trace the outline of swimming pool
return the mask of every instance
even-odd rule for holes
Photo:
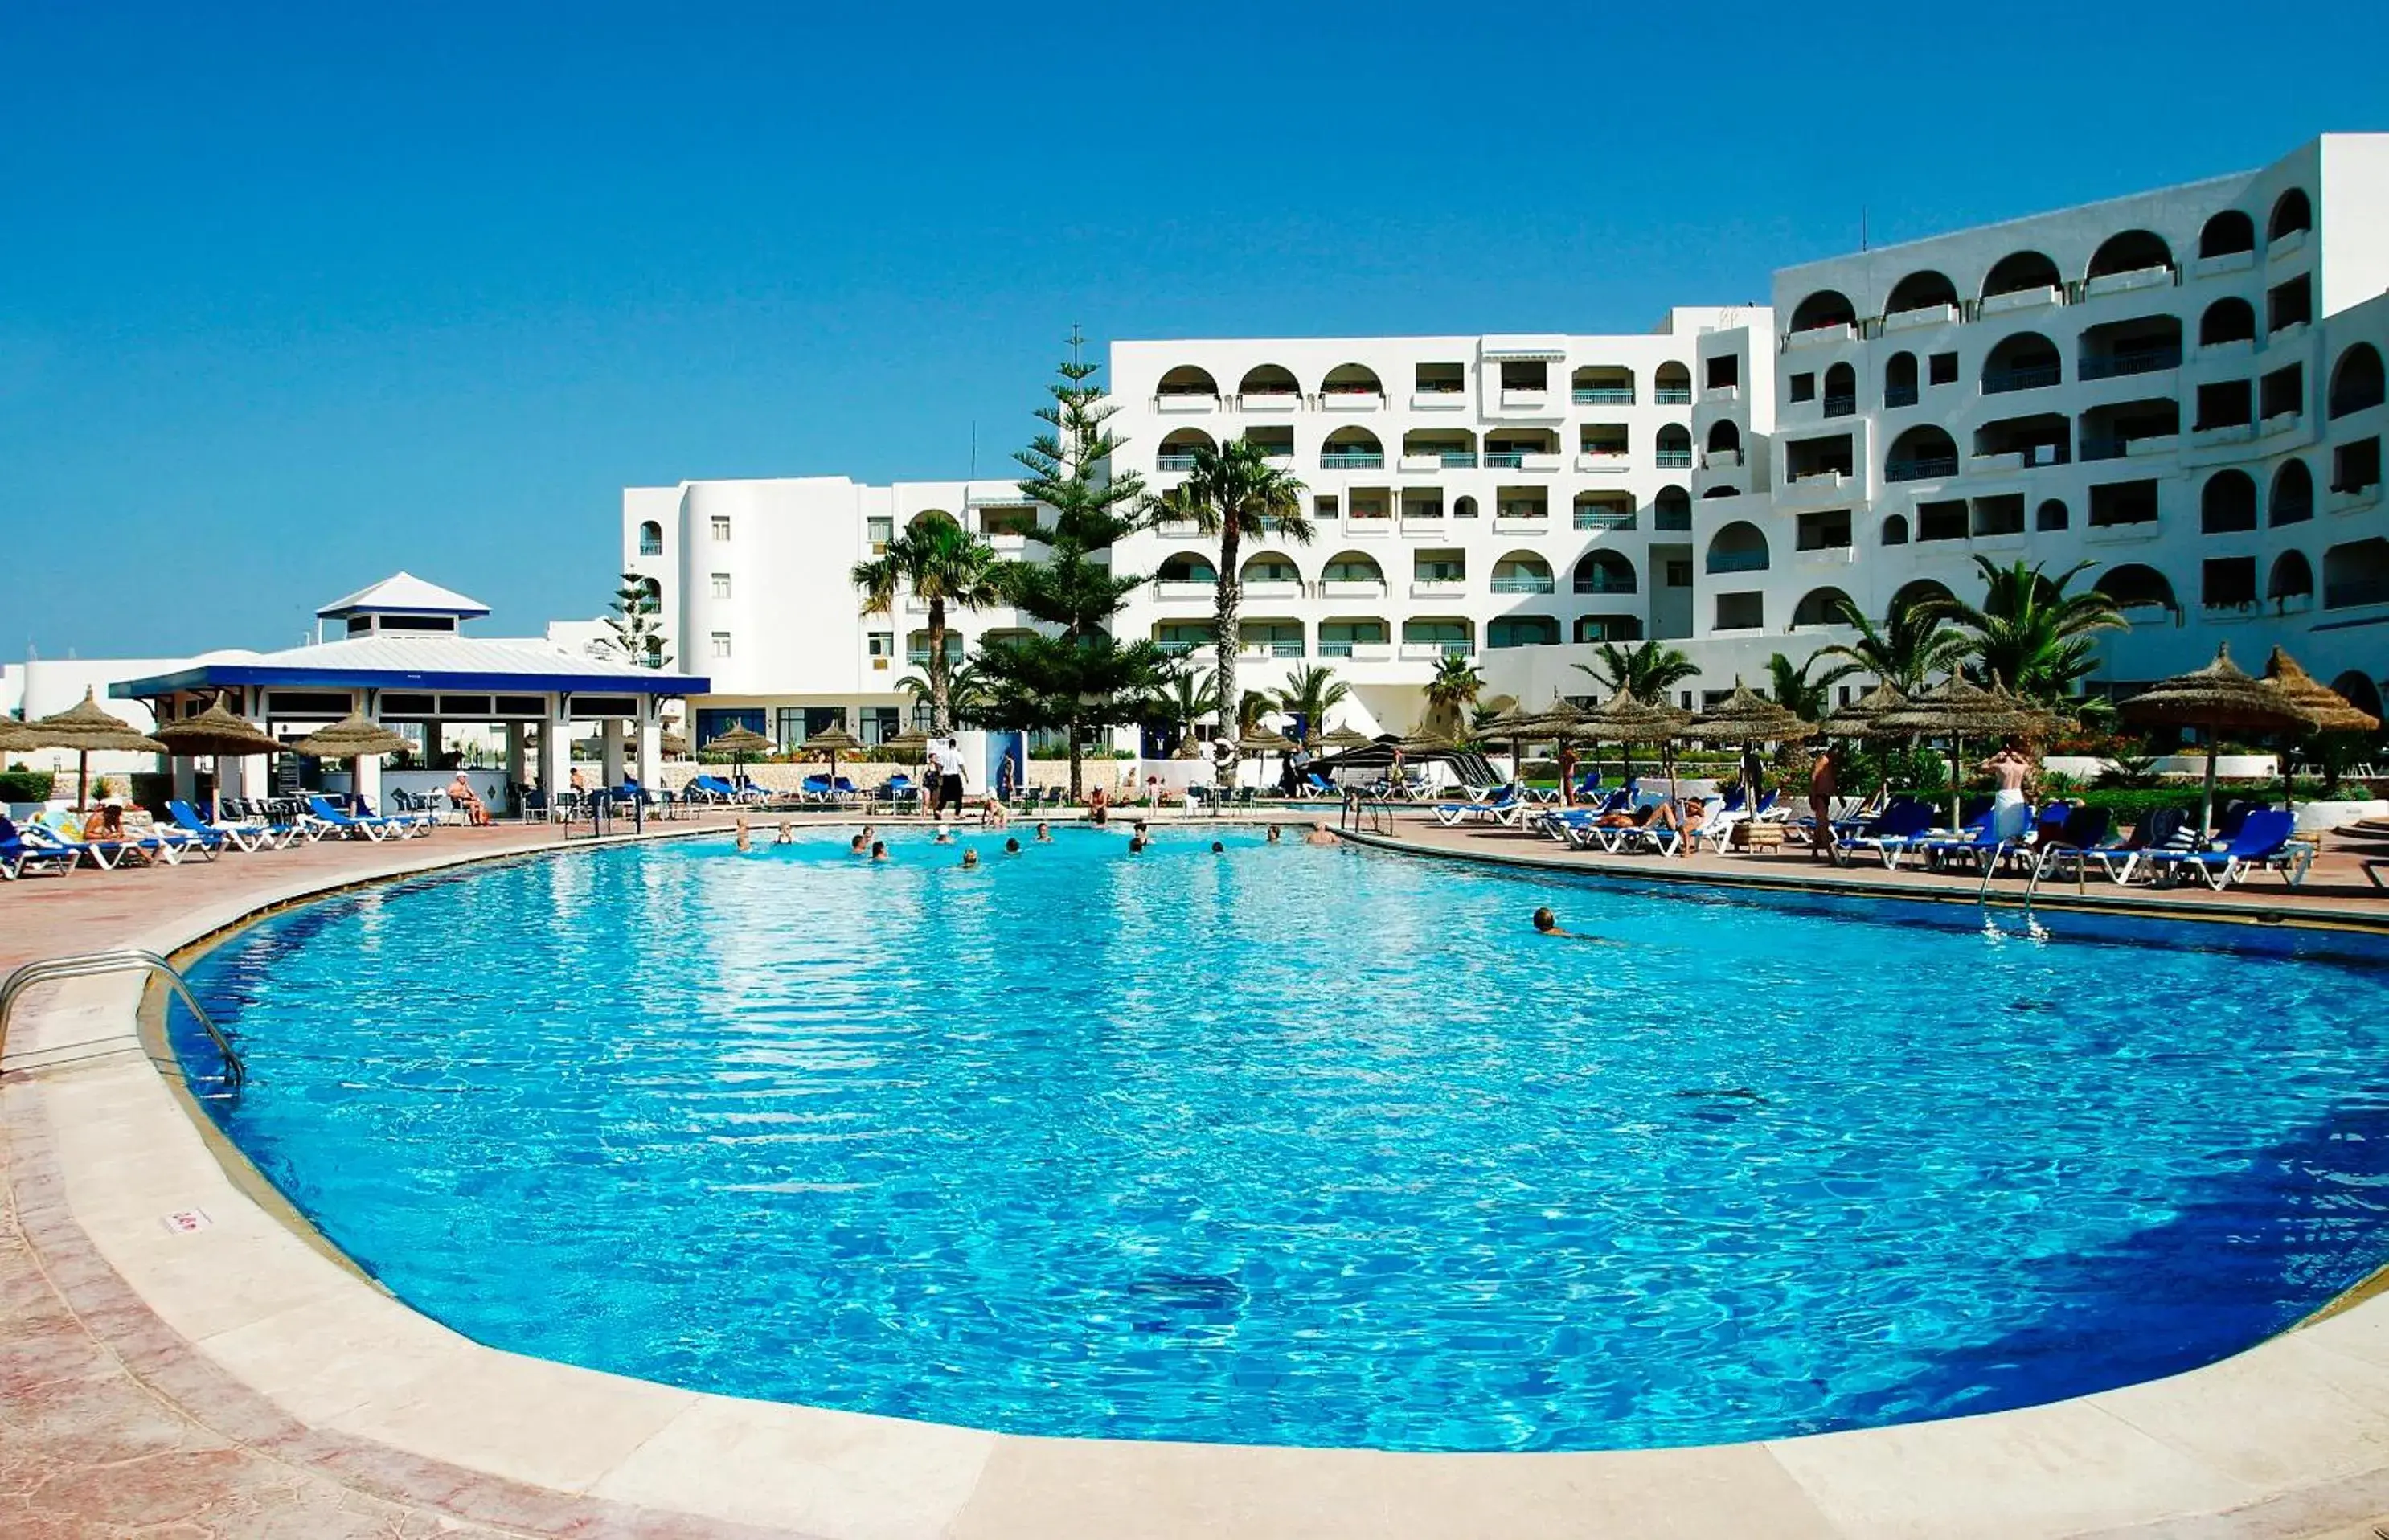
[[[1623,1448],[1773,1436],[1993,1409],[2092,1391],[2213,1361],[2294,1322],[2380,1262],[2389,1161],[2389,985],[2379,971],[2178,948],[1990,939],[1878,910],[1881,919],[1387,856],[1175,831],[1134,859],[1118,834],[1067,829],[1015,859],[980,835],[981,872],[906,830],[886,866],[850,860],[841,832],[740,858],[723,841],[582,850],[364,890],[263,920],[198,962],[192,982],[244,1046],[252,1080],[240,1101],[211,1107],[235,1140],[327,1236],[411,1305],[492,1345],[688,1387],[1022,1432],[1430,1450]],[[1536,938],[1525,918],[1539,902],[1612,944]]]

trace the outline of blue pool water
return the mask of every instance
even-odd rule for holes
[[[2378,970],[2153,946],[1999,940],[1921,923],[1598,885],[1399,857],[1174,834],[1137,859],[1116,834],[1071,830],[973,873],[910,831],[887,867],[850,861],[841,834],[738,858],[723,841],[576,852],[346,896],[261,923],[204,960],[194,981],[244,1045],[253,1082],[220,1116],[239,1145],[334,1241],[412,1305],[489,1344],[679,1385],[1024,1432],[1449,1450],[1613,1448],[1742,1439],[1981,1411],[2094,1390],[2217,1359],[2293,1322],[2382,1261],[2389,1163],[2389,987]],[[1534,937],[1526,915],[1541,901],[1617,946]]]

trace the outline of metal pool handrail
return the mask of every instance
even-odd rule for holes
[[[138,970],[160,977],[171,986],[205,1031],[224,1059],[225,1083],[236,1092],[246,1081],[246,1067],[237,1051],[191,991],[182,974],[165,958],[147,950],[127,948],[119,950],[81,954],[33,961],[19,966],[0,982],[0,1050],[5,1050],[8,1018],[18,999],[31,987],[43,983]]]

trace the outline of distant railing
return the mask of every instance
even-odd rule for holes
[[[2178,368],[2182,361],[2179,348],[2121,350],[2106,357],[2086,357],[2081,362],[2077,372],[2079,379],[2089,380],[2125,376]]]
[[[1943,456],[1927,456],[1886,462],[1884,476],[1886,482],[1902,482],[1952,477],[1958,473],[1958,458],[1953,454]]]
[[[1573,527],[1578,530],[1633,530],[1637,525],[1637,515],[1631,511],[1620,513],[1583,508],[1575,510]],[[1684,526],[1689,528],[1689,515]]]
[[[2326,583],[2323,605],[2326,609],[2383,604],[2389,604],[2389,579],[2375,579]]]
[[[1822,397],[1822,414],[1827,417],[1850,416],[1856,413],[1856,398],[1854,394],[1830,394]]]
[[[1636,582],[1631,577],[1615,578],[1606,575],[1577,576],[1573,580],[1573,592],[1577,593],[1616,594],[1631,594],[1637,592]]]
[[[1670,405],[1690,405],[1693,396],[1689,387],[1660,387],[1654,389],[1654,403],[1664,406]]]
[[[1484,468],[1490,469],[1511,468],[1515,469],[1523,467],[1524,452],[1495,452],[1485,453],[1482,461]]]
[[[1322,469],[1381,469],[1385,459],[1382,452],[1361,451],[1326,451],[1322,453],[1320,463]]]
[[[1194,465],[1194,456],[1191,453],[1164,453],[1156,456],[1156,471],[1164,473],[1191,471]]]
[[[1711,574],[1727,574],[1766,570],[1769,566],[1769,557],[1765,551],[1726,552],[1712,551],[1706,561],[1706,571]]]
[[[1886,410],[1914,406],[1919,399],[1918,389],[1915,386],[1895,387],[1887,386],[1884,392],[1884,404]]]
[[[1654,512],[1654,528],[1655,531],[1688,532],[1693,528],[1693,515],[1689,505],[1679,508],[1657,507]]]
[[[1635,390],[1630,387],[1596,387],[1592,388],[1577,388],[1572,390],[1572,400],[1575,404],[1594,405],[1631,405],[1635,400]]]
[[[1491,581],[1491,592],[1498,594],[1548,594],[1555,592],[1555,579],[1551,577],[1539,577],[1527,575],[1496,576]]]
[[[1658,468],[1670,469],[1691,469],[1693,463],[1693,452],[1688,449],[1680,451],[1661,450],[1654,452],[1654,464]]]
[[[1995,394],[2043,388],[2059,384],[2062,379],[2062,366],[2053,362],[2050,363],[1987,372],[1983,375],[1981,388],[1984,394]]]

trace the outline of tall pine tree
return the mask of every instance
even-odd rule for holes
[[[974,715],[982,726],[1007,730],[1064,732],[1068,744],[1070,793],[1075,800],[1082,792],[1082,748],[1087,733],[1136,722],[1165,675],[1165,660],[1150,641],[1122,643],[1111,634],[1110,625],[1145,577],[1118,575],[1110,565],[1110,548],[1134,526],[1131,513],[1145,495],[1142,478],[1131,470],[1113,475],[1110,462],[1119,444],[1105,425],[1114,413],[1094,379],[1101,366],[1083,362],[1075,330],[1070,360],[1059,365],[1051,401],[1035,414],[1048,426],[1014,457],[1028,473],[1017,485],[1023,495],[1054,511],[1054,523],[1040,533],[1052,553],[1046,561],[1005,563],[998,580],[1005,597],[1040,625],[1027,640],[981,646],[977,657],[988,695]]]

